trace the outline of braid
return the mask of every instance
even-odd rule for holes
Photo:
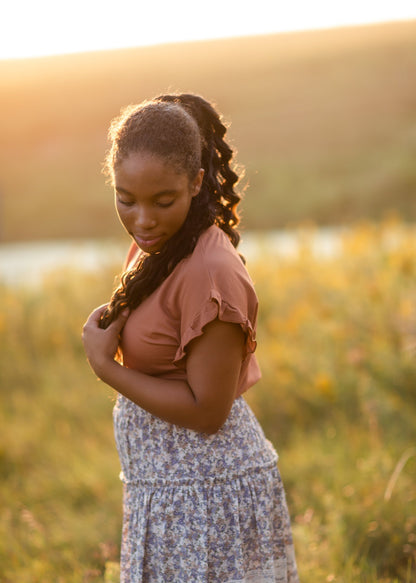
[[[134,309],[164,281],[180,261],[192,253],[202,232],[215,223],[226,233],[234,247],[238,246],[240,236],[236,228],[239,222],[236,208],[241,199],[233,189],[239,177],[229,166],[234,152],[224,140],[226,129],[214,108],[201,97],[190,94],[163,95],[156,98],[149,104],[156,112],[160,110],[168,117],[172,111],[182,110],[182,116],[191,117],[199,128],[200,152],[199,167],[204,168],[204,177],[199,194],[193,198],[187,217],[178,232],[169,239],[159,252],[142,257],[136,266],[122,275],[120,284],[113,294],[108,307],[102,318],[101,327],[106,328],[119,314],[124,308]],[[178,160],[181,155],[181,149],[175,141],[168,154],[165,131],[163,144],[161,145],[160,131],[154,130],[155,139],[146,134],[144,147],[142,138],[134,143],[134,137],[128,134],[127,126],[132,134],[132,117],[149,108],[148,103],[135,109],[129,109],[127,120],[122,118],[111,125],[110,134],[113,140],[113,146],[107,158],[107,172],[112,174],[115,166],[129,154],[135,151],[144,151],[157,154],[182,166],[182,171],[196,172],[189,166],[194,165],[189,154]],[[148,123],[145,129],[148,135],[150,126]]]
[[[233,245],[237,248],[240,238],[239,233],[234,228],[240,223],[236,208],[241,199],[234,191],[234,186],[240,177],[232,170],[229,164],[233,156],[233,152],[229,145],[223,139],[226,132],[226,128],[215,109],[201,97],[191,94],[183,94],[178,96],[171,95],[161,96],[155,100],[178,103],[188,111],[198,124],[201,133],[202,143],[202,150],[201,163],[205,173],[203,186],[210,189],[211,198],[216,200],[215,211],[216,216],[214,221],[229,237]]]

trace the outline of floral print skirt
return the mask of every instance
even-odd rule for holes
[[[283,487],[276,464],[277,455],[242,396],[236,399],[226,423],[215,435],[203,434],[168,423],[148,413],[120,394],[114,409],[115,436],[122,469],[121,476],[124,486],[124,510],[121,555],[121,583],[298,583],[290,524]]]

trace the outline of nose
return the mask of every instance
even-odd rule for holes
[[[138,208],[136,214],[135,221],[135,225],[138,230],[149,230],[155,227],[157,223],[156,219],[153,214],[151,210],[143,208]]]

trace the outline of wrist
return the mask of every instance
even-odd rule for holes
[[[112,380],[114,377],[115,372],[119,369],[122,365],[113,359],[107,359],[95,364],[94,371],[101,380],[107,384],[112,385]]]

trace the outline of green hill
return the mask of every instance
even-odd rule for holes
[[[245,184],[249,185],[243,207],[245,228],[278,228],[310,219],[320,224],[340,224],[362,218],[377,218],[394,209],[410,220],[416,219],[416,21],[380,25],[157,46],[23,60],[0,61],[0,135],[0,239],[5,240],[116,235],[121,232],[113,211],[112,195],[100,172],[105,149],[107,125],[122,106],[168,91],[194,91],[217,103],[226,120],[231,121],[230,136],[238,151],[238,162],[246,168]]]

